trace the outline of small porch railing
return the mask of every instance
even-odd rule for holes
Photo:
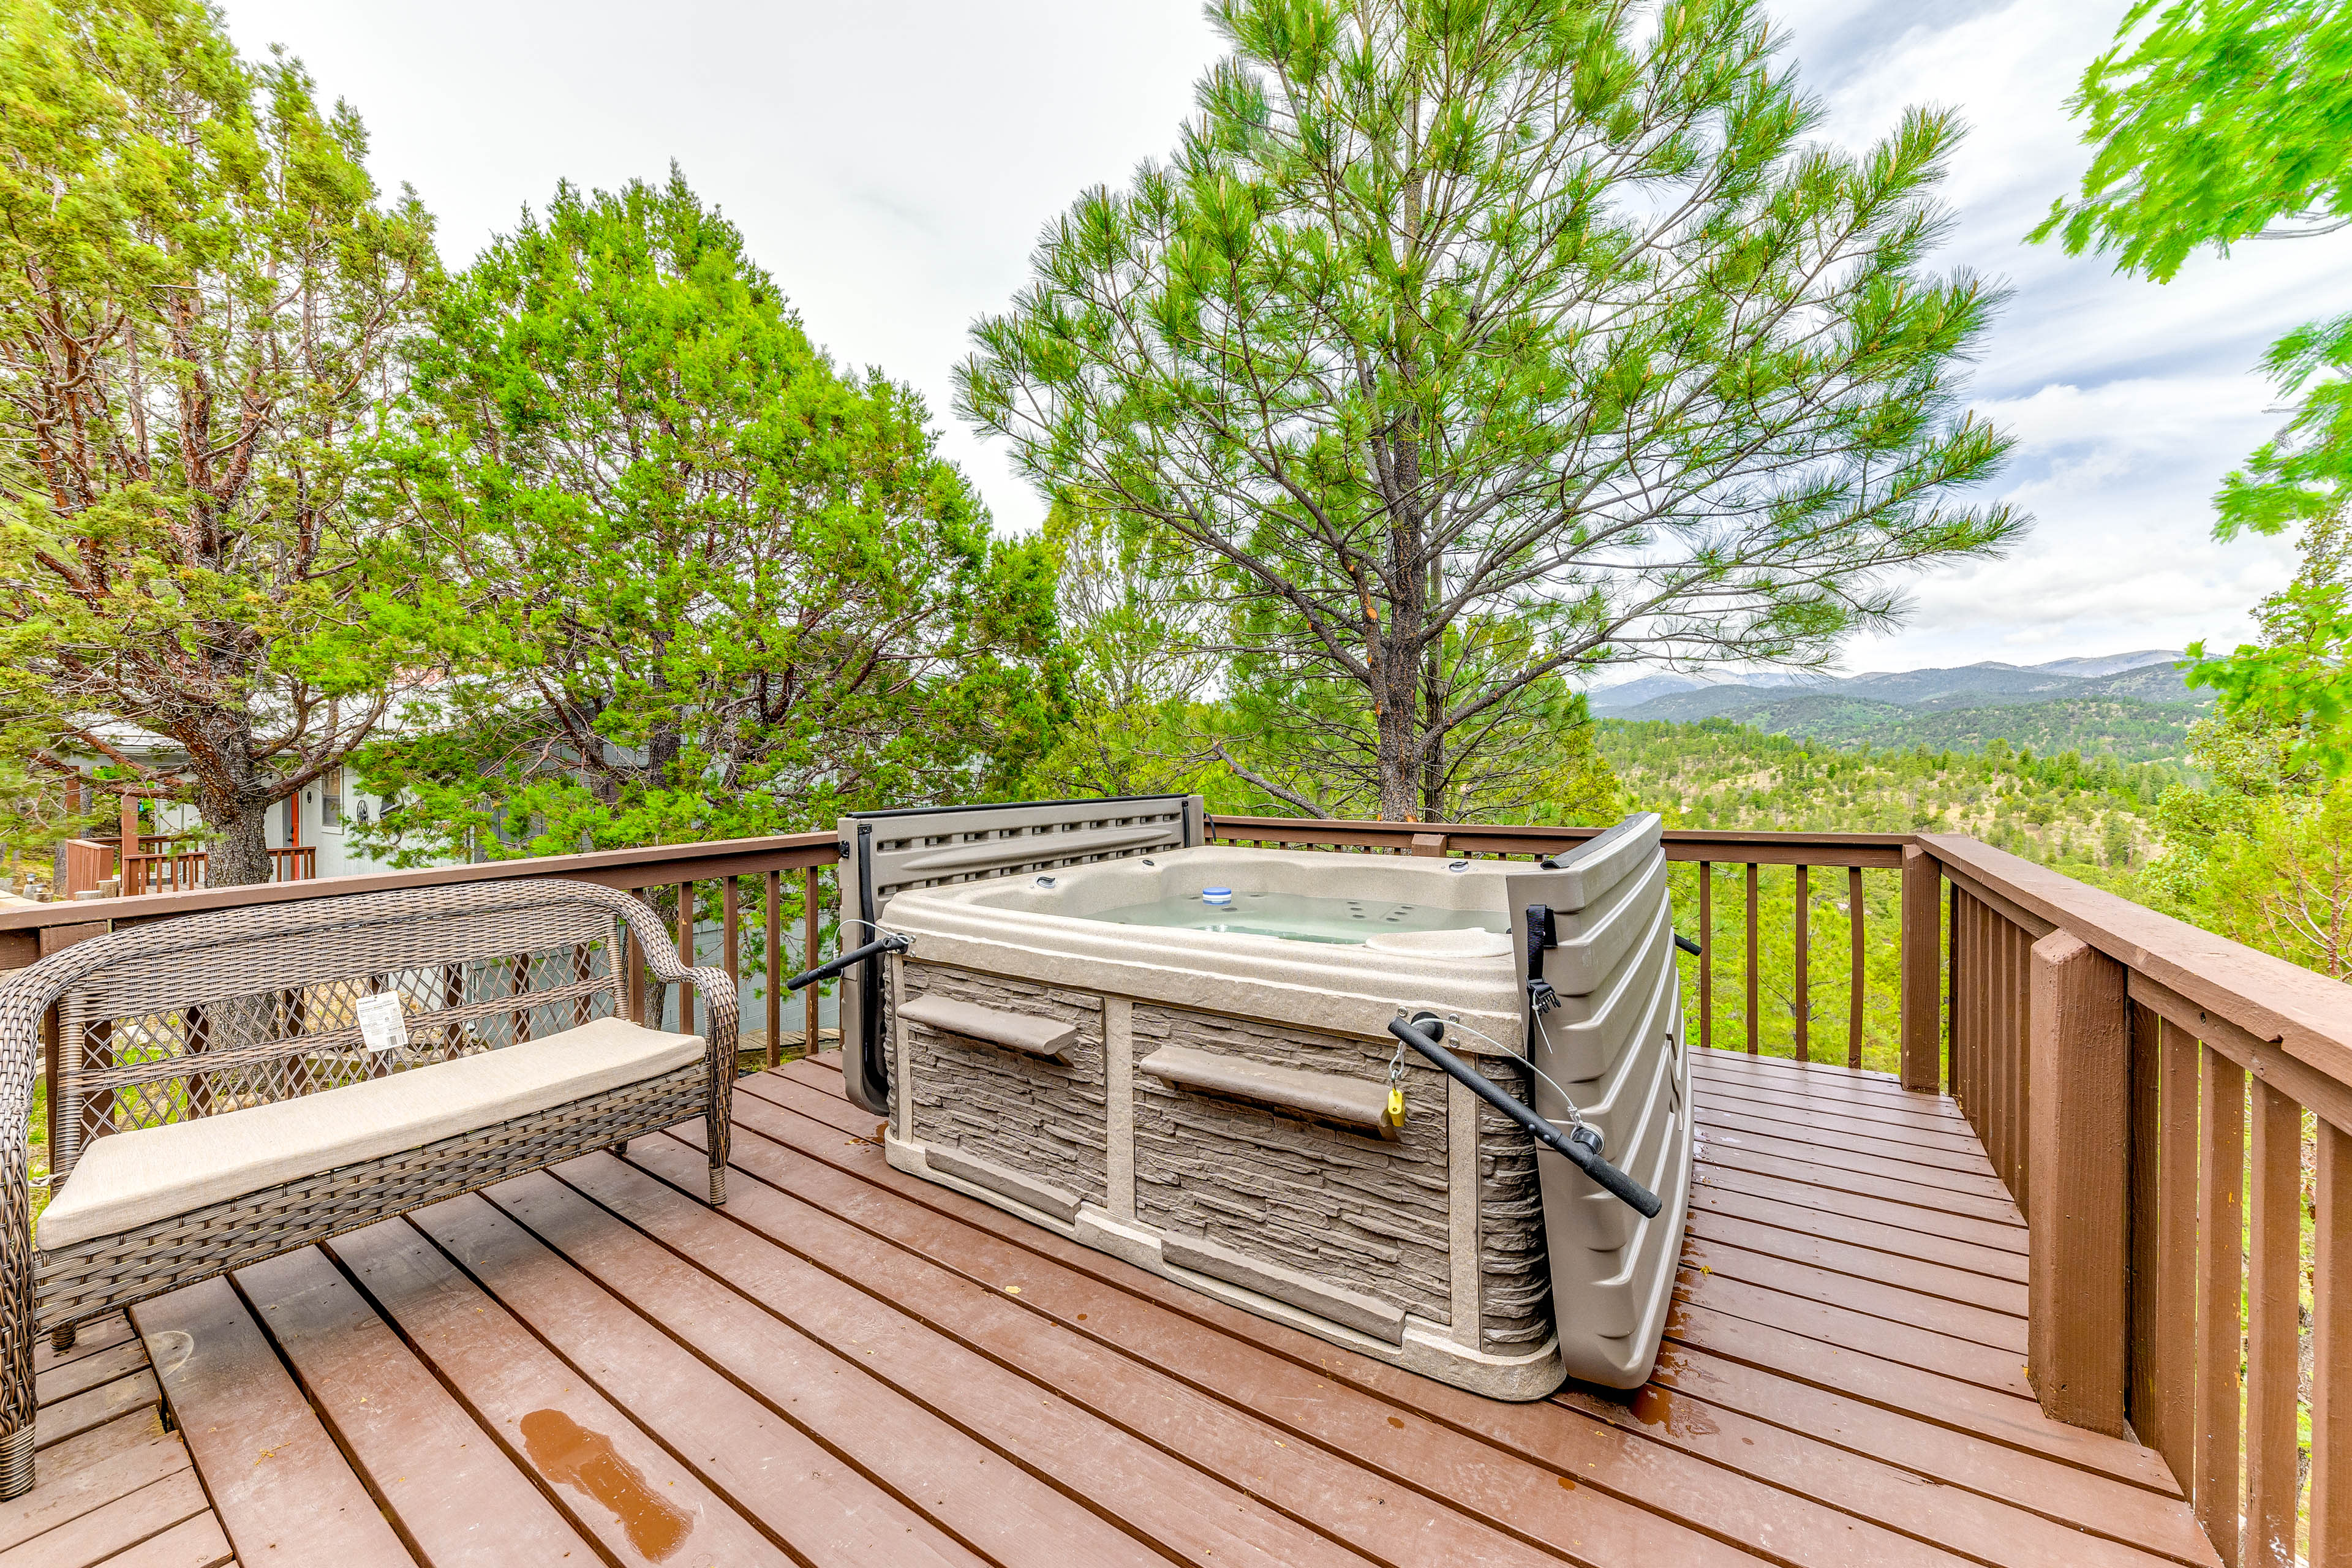
[[[1910,1089],[1952,1094],[2031,1223],[2028,1372],[2044,1409],[2056,1418],[2115,1434],[2129,1431],[2164,1456],[2231,1568],[2352,1559],[2352,989],[1960,836],[1668,832],[1678,910],[1703,946],[1685,983],[1700,1044],[1888,1068]],[[682,942],[740,976],[747,943],[761,973],[770,1062],[780,1040],[789,922],[800,921],[802,952],[818,952],[824,927],[820,872],[839,858],[835,834],[824,832],[233,889],[208,889],[0,911],[0,971],[116,925],[202,910],[437,882],[524,877],[574,877],[648,895],[674,914]],[[1208,820],[1212,842],[1374,853],[1534,858],[1591,837],[1595,828],[1370,823],[1220,816]],[[819,1038],[814,989],[804,994],[806,1041]],[[631,958],[628,984],[644,996],[644,965]]]
[[[120,876],[120,892],[126,896],[193,890],[208,885],[208,852],[189,847],[194,841],[188,835],[138,835],[134,852],[122,856],[121,837],[68,840],[63,892],[69,898],[99,889],[109,879]],[[316,878],[316,846],[269,848],[273,882],[305,880]]]
[[[177,847],[181,840],[141,838],[141,851],[122,860],[122,891],[126,896],[193,890],[208,885],[209,857],[207,851]],[[315,845],[269,848],[273,883],[313,879],[316,875],[317,849]]]

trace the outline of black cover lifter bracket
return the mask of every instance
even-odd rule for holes
[[[1564,1132],[1440,1045],[1445,1025],[1436,1015],[1423,1011],[1409,1019],[1391,1019],[1388,1031],[1527,1131],[1542,1145],[1568,1159],[1593,1181],[1646,1218],[1656,1217],[1663,1206],[1656,1194],[1604,1157],[1602,1134],[1586,1123]]]

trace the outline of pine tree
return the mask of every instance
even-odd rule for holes
[[[1237,683],[1299,805],[1342,797],[1392,819],[1473,813],[1533,794],[1570,715],[1562,678],[1616,658],[1818,661],[1848,633],[1889,623],[1905,568],[2000,551],[2023,525],[2008,509],[1959,499],[1997,470],[2009,438],[1958,410],[1956,374],[1999,299],[1982,281],[1923,269],[1943,223],[1927,197],[1958,131],[1948,115],[1913,111],[1885,142],[1848,158],[1807,140],[1820,114],[1782,68],[1753,0],[1684,0],[1655,13],[1630,3],[1223,0],[1212,13],[1234,49],[1200,85],[1201,111],[1169,163],[1146,165],[1125,190],[1090,190],[1046,230],[1030,283],[1007,311],[977,323],[959,403],[1044,488],[1181,543],[1194,573],[1233,601]]]

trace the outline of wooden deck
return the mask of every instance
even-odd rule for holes
[[[729,1208],[706,1210],[692,1128],[458,1200],[152,1303],[45,1364],[40,1487],[0,1511],[0,1566],[207,1568],[236,1556],[247,1565],[909,1563],[1468,1564],[2032,1564],[2050,1568],[2219,1562],[2154,1453],[2042,1419],[2023,1382],[2025,1229],[1958,1111],[1873,1075],[1706,1053],[1696,1071],[1703,1163],[1678,1301],[1655,1382],[1629,1399],[1572,1390],[1533,1405],[1494,1403],[1373,1363],[1223,1306],[888,1167],[831,1067],[805,1062],[740,1083]],[[151,1357],[186,1442],[158,1428]]]

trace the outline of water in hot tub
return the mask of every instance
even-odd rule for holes
[[[1381,933],[1459,930],[1509,931],[1508,918],[1496,911],[1460,910],[1371,899],[1332,898],[1234,889],[1228,903],[1211,904],[1197,891],[1104,910],[1085,918],[1118,923],[1260,935],[1328,943],[1360,943]]]

